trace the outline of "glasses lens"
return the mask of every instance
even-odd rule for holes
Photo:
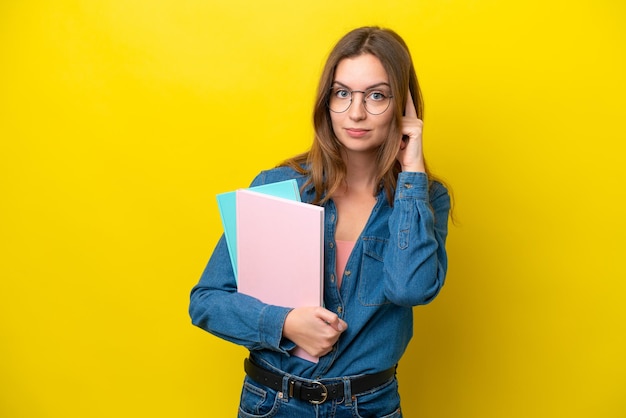
[[[381,114],[385,112],[389,106],[390,102],[390,94],[385,92],[377,91],[373,91],[367,93],[365,97],[365,107],[367,111],[371,114],[376,115]]]
[[[349,107],[351,103],[352,99],[352,95],[350,91],[346,89],[339,87],[335,87],[331,89],[329,101],[329,106],[330,110],[337,113],[341,113],[346,111]]]

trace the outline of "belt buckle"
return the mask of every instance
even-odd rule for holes
[[[313,380],[312,385],[319,385],[323,390],[322,395],[322,399],[320,400],[310,400],[308,401],[312,404],[317,405],[324,403],[327,399],[328,395],[328,390],[324,384],[318,381],[314,381]]]

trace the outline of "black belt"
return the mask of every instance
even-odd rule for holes
[[[289,377],[288,396],[316,404],[320,404],[328,400],[341,399],[344,395],[344,383],[341,378],[333,379],[334,383],[323,383],[317,380],[312,381],[300,379],[296,377]],[[246,358],[244,362],[244,368],[247,375],[253,380],[259,384],[264,385],[279,392],[283,391],[283,379],[285,374],[267,370],[255,364],[250,360]],[[368,391],[382,385],[395,376],[396,366],[375,374],[364,375],[350,378],[350,385],[352,394],[357,395]]]

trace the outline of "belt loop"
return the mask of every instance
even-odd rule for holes
[[[344,389],[344,401],[346,406],[349,407],[353,404],[352,403],[351,382],[349,378],[345,378],[343,379]]]
[[[289,388],[291,375],[287,374],[286,373],[283,377],[282,382],[282,401],[286,403],[290,402],[289,401],[290,393],[290,386]]]

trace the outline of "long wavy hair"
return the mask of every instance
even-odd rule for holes
[[[315,136],[310,150],[285,161],[281,165],[288,166],[309,177],[303,189],[313,186],[315,193],[314,204],[322,204],[329,200],[346,179],[346,166],[341,153],[342,146],[334,133],[328,106],[328,102],[337,66],[341,60],[370,53],[379,59],[388,75],[393,97],[392,106],[386,111],[394,111],[388,139],[379,147],[376,164],[376,190],[372,191],[375,196],[381,186],[385,191],[388,202],[392,204],[398,174],[401,170],[401,166],[396,157],[402,138],[401,123],[408,95],[407,91],[411,92],[418,118],[423,119],[423,101],[416,74],[408,47],[402,38],[392,30],[378,27],[361,27],[350,32],[340,39],[330,53],[320,78],[313,116]],[[427,169],[427,174],[432,178]]]

